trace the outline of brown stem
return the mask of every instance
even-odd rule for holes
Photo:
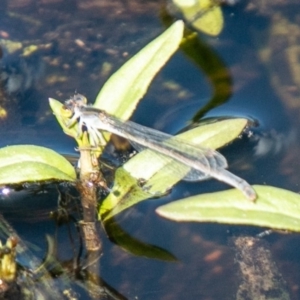
[[[97,197],[97,188],[99,184],[100,180],[100,173],[98,164],[93,161],[92,158],[91,149],[80,149],[80,179],[77,183],[77,187],[81,197],[81,201],[83,212],[83,219],[80,223],[87,251],[101,251],[101,243],[98,232],[97,232],[95,215],[96,217]]]
[[[92,299],[96,299],[97,298],[93,292],[93,286],[95,282],[95,278],[100,278],[99,269],[100,271],[99,260],[102,250],[102,245],[99,233],[96,226],[97,222],[96,218],[97,198],[97,189],[102,181],[97,159],[93,159],[93,151],[89,148],[80,148],[80,179],[77,183],[77,187],[80,194],[83,213],[83,220],[79,223],[87,251],[87,261],[86,265],[87,275],[87,288]],[[95,284],[101,287],[101,280]]]

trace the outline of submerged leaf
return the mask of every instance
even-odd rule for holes
[[[254,185],[253,187],[257,193],[258,197],[256,202],[251,202],[244,197],[238,190],[233,189],[221,192],[212,193],[199,195],[176,201],[159,207],[155,211],[161,216],[176,221],[216,222],[230,224],[238,224],[268,227],[275,229],[280,229],[300,232],[300,195],[296,193],[282,189],[270,186],[266,186]]]
[[[9,184],[15,184],[24,182],[39,181],[51,180],[74,181],[76,178],[76,174],[73,166],[62,156],[52,150],[43,147],[30,145],[19,145],[6,147],[0,149],[0,185]]]
[[[177,261],[176,257],[166,250],[156,246],[149,244],[143,242],[135,238],[130,235],[125,231],[116,223],[112,219],[107,222],[103,222],[103,226],[104,226],[107,234],[111,240],[126,251],[134,255],[146,257],[148,258],[161,260],[166,261],[173,261],[173,262]]]

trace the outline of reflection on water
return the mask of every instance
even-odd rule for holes
[[[88,96],[90,103],[109,75],[146,43],[163,30],[159,16],[159,10],[164,1],[64,1],[60,0],[26,1],[7,1],[0,9],[0,42],[1,48],[0,105],[7,113],[7,117],[0,112],[1,136],[1,146],[19,143],[31,143],[48,146],[63,153],[75,153],[73,141],[62,133],[48,107],[48,97],[67,99],[75,90]],[[257,121],[258,127],[248,129],[253,132],[253,136],[245,135],[223,151],[234,169],[252,183],[274,185],[295,191],[299,191],[299,123],[299,57],[298,53],[299,35],[298,31],[299,1],[290,0],[289,4],[279,1],[239,1],[235,6],[223,8],[225,27],[221,35],[215,39],[202,36],[203,41],[218,54],[232,80],[232,91],[224,90],[231,96],[228,102],[208,112],[206,117],[235,116],[247,116]],[[101,260],[101,277],[111,286],[129,299],[234,299],[236,289],[234,255],[227,243],[228,231],[226,226],[211,224],[175,224],[157,217],[153,212],[158,205],[171,200],[177,192],[183,195],[217,189],[219,183],[209,181],[201,185],[180,184],[174,193],[164,198],[146,202],[118,217],[117,220],[125,230],[141,241],[161,247],[176,256],[179,261],[175,263],[146,259],[128,254],[108,240],[103,233],[103,256]],[[182,54],[176,55],[158,76],[134,117],[137,122],[156,127],[171,133],[181,130],[200,108],[204,106],[213,88],[198,67]],[[55,223],[49,218],[49,212],[57,207],[57,195],[43,194],[31,194],[27,191],[13,196],[1,197],[1,210],[24,241],[28,240],[42,249],[37,255],[41,259],[46,252],[45,234],[55,234]],[[267,238],[294,300],[299,298],[300,262],[297,249],[299,238],[297,234],[284,236],[277,234]],[[70,259],[72,247],[64,247],[69,243],[67,230],[58,227],[60,254]],[[81,287],[76,290],[81,299],[89,299],[89,295]],[[11,52],[6,45],[8,41],[17,43],[17,49]],[[162,82],[173,82],[176,89]],[[220,78],[214,77],[215,83]]]

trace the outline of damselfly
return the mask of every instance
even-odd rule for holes
[[[128,139],[138,151],[146,147],[165,157],[174,159],[178,163],[188,166],[190,170],[183,180],[196,181],[209,177],[213,177],[230,185],[238,189],[248,198],[254,202],[257,196],[253,188],[244,180],[225,169],[228,167],[225,157],[218,152],[212,149],[197,146],[182,140],[179,138],[138,124],[130,121],[123,121],[101,110],[86,105],[86,98],[80,94],[76,94],[72,99],[65,101],[65,107],[72,111],[73,115],[68,124],[70,128],[78,119],[80,131],[84,124],[89,134],[93,145],[101,144],[102,136],[100,131],[106,131]]]

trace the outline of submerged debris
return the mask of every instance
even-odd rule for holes
[[[236,296],[236,300],[248,300],[252,299],[259,300],[289,300],[290,298],[286,285],[273,259],[267,243],[261,239],[247,236],[242,237],[237,237],[232,239],[232,243],[234,244],[236,253],[236,261],[239,265],[240,273],[239,277],[241,281]]]

